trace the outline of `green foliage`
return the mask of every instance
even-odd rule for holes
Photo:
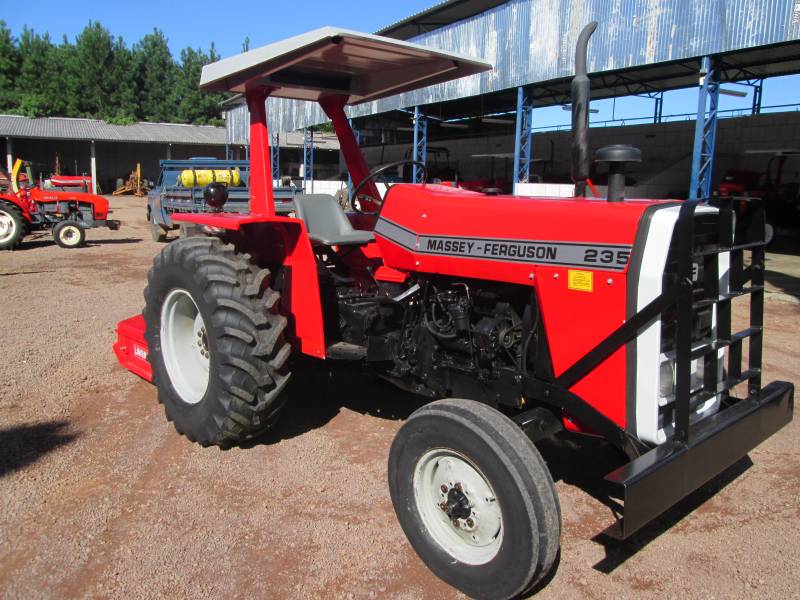
[[[53,43],[48,34],[41,35],[26,26],[18,38],[14,37],[4,21],[0,19],[0,112],[38,116],[59,116],[97,118],[116,124],[128,124],[138,121],[169,122],[221,125],[219,103],[227,95],[201,93],[198,88],[202,66],[220,59],[212,43],[208,52],[199,49],[187,48],[181,51],[179,63],[171,55],[165,35],[157,28],[130,47],[119,37],[115,37],[99,23],[91,21],[71,44],[66,38],[58,45]]]
[[[19,73],[19,56],[17,46],[4,20],[0,20],[0,111],[8,111],[17,108],[19,102],[15,87],[15,82]]]

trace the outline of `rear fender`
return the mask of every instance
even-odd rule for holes
[[[316,261],[304,222],[298,219],[286,217],[232,213],[187,213],[171,215],[173,221],[200,225],[210,228],[229,231],[240,247],[270,264],[281,264],[284,269],[285,278],[281,296],[282,312],[290,319],[290,329],[293,333],[295,347],[305,354],[319,358],[325,358],[325,337]]]
[[[14,194],[0,194],[0,202],[6,202],[14,205],[21,211],[23,216],[28,222],[32,222],[32,217],[28,208],[29,205],[27,200],[21,198]]]

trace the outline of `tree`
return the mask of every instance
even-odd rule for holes
[[[113,76],[115,46],[113,36],[100,23],[91,21],[76,38],[74,45],[66,55],[68,79],[72,92],[70,96],[71,112],[79,116],[90,117],[98,116],[103,118],[115,113],[111,100],[111,95],[115,87]]]
[[[180,63],[176,63],[169,50],[166,37],[156,28],[129,49],[121,37],[115,37],[99,23],[90,21],[72,43],[65,36],[59,46],[53,43],[48,34],[41,35],[26,26],[17,40],[4,22],[0,19],[0,111],[20,113],[32,116],[60,116],[98,118],[117,123],[130,123],[137,120],[207,124],[221,124],[219,102],[227,95],[200,93],[198,87],[202,66],[220,59],[212,42],[208,54],[200,49],[187,48],[181,52]]]
[[[59,47],[54,46],[48,34],[39,35],[26,26],[19,39],[20,71],[15,85],[19,99],[18,108],[20,112],[29,116],[44,116],[65,115],[67,111],[67,95],[62,84],[63,74],[59,69],[59,65],[63,64],[63,56],[68,50],[68,46],[63,45]]]
[[[113,85],[109,95],[109,101],[108,120],[120,124],[133,122],[140,118],[137,100],[137,72],[134,54],[125,44],[122,38],[118,37],[114,44],[112,65],[110,71],[110,77]]]
[[[16,43],[11,33],[4,20],[0,19],[0,111],[8,111],[17,108],[19,100],[17,95],[16,82],[19,72],[19,63],[20,59]]]
[[[176,97],[174,91],[177,80],[177,67],[170,53],[166,36],[159,30],[154,28],[153,33],[145,35],[133,48],[134,60],[138,74],[137,80],[139,92],[138,96],[140,109],[139,114],[144,120],[159,122],[178,122]]]
[[[181,51],[181,62],[177,85],[175,86],[176,102],[178,109],[178,117],[183,122],[202,124],[221,124],[219,103],[224,99],[224,95],[217,93],[207,93],[199,91],[199,85],[202,68],[205,65],[220,59],[212,42],[208,55],[199,49],[186,48]]]

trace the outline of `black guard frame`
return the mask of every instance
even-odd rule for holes
[[[624,500],[623,516],[617,526],[607,532],[624,539],[741,458],[792,419],[794,386],[787,382],[774,382],[762,388],[761,375],[764,297],[764,250],[765,210],[760,198],[715,198],[719,208],[717,239],[712,245],[697,249],[695,241],[695,211],[702,201],[692,200],[682,203],[676,227],[678,281],[613,332],[552,382],[529,377],[524,382],[525,395],[569,413],[627,454],[631,461],[606,476],[616,495]],[[674,433],[666,443],[650,448],[568,390],[664,312],[672,309],[676,311]],[[692,338],[695,312],[716,304],[716,333],[698,345]],[[748,238],[756,241],[734,240],[734,202],[750,202],[753,218]],[[732,300],[748,295],[750,299],[749,327],[735,333],[731,332]],[[692,407],[720,394],[722,398],[721,409],[714,415],[691,425]],[[691,392],[691,361],[704,359],[704,381],[701,389]],[[729,286],[727,290],[720,290],[718,255],[730,252]],[[721,382],[717,380],[718,351],[727,347],[727,374]],[[693,282],[694,264],[701,261],[703,265],[702,286]],[[746,398],[735,398],[730,393],[737,385],[747,382]],[[749,345],[747,369],[742,369],[742,345],[747,338]],[[745,251],[751,252],[750,264],[745,266]]]

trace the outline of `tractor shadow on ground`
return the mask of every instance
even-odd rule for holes
[[[49,236],[40,238],[28,239],[23,240],[18,247],[14,249],[14,252],[26,251],[46,247],[56,247],[56,244]],[[117,239],[93,240],[87,240],[83,247],[89,247],[122,244],[131,244],[140,243],[144,240],[141,238],[121,238]]]
[[[800,301],[800,277],[791,274],[774,271],[769,269],[765,269],[764,274],[766,282],[770,284],[775,288],[784,294],[791,296]]]
[[[64,445],[71,443],[78,437],[77,433],[68,431],[69,421],[52,421],[52,422],[22,425],[0,430],[0,478],[10,474],[35,462],[45,455]]]
[[[744,457],[710,481],[676,504],[625,541],[618,540],[608,533],[616,528],[615,517],[621,516],[622,501],[615,497],[611,487],[603,477],[628,461],[619,451],[602,440],[562,433],[555,438],[537,443],[537,447],[551,472],[554,481],[561,481],[579,488],[610,509],[607,519],[597,523],[598,533],[591,539],[605,548],[605,557],[593,566],[596,570],[608,575],[662,534],[669,530],[744,473],[753,464],[749,457]]]
[[[88,240],[85,245],[89,247],[94,246],[116,245],[119,244],[131,244],[140,243],[144,240],[141,238],[120,238],[116,239],[110,239]]]
[[[290,439],[326,425],[344,408],[363,414],[390,420],[402,420],[429,401],[395,387],[354,367],[338,367],[334,364],[310,361],[303,361],[294,368],[289,390],[289,399],[281,414],[279,421],[263,435],[240,446],[246,448],[264,444],[270,445],[283,440]]]
[[[745,456],[709,482],[699,488],[638,531],[625,541],[618,540],[604,532],[599,533],[592,540],[604,547],[605,557],[594,565],[594,569],[605,574],[610,574],[654,540],[677,525],[688,515],[703,505],[750,468],[753,464],[749,456]]]

